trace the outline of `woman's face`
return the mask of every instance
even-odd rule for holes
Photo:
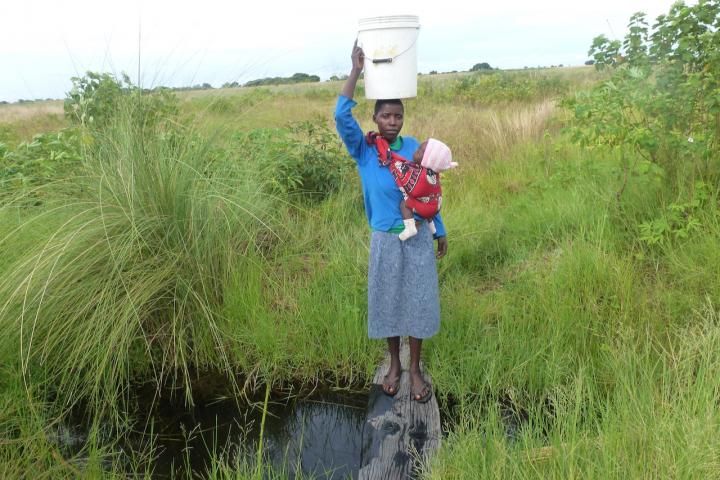
[[[377,124],[379,133],[390,143],[394,142],[402,129],[403,123],[403,118],[404,110],[402,105],[387,103],[389,104],[383,104],[377,114],[373,114],[373,121]]]

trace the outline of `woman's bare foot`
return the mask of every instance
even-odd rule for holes
[[[399,389],[400,382],[401,376],[401,365],[392,365],[392,362],[387,375],[385,375],[382,386],[383,392],[387,395],[392,396],[396,395]]]
[[[418,369],[410,369],[411,393],[412,397],[416,402],[424,403],[428,401],[432,395],[432,387],[424,378]]]

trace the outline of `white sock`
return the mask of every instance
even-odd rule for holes
[[[415,219],[406,219],[403,221],[405,228],[399,235],[399,240],[404,241],[413,236],[417,235],[417,230],[415,224]]]
[[[429,222],[428,220],[428,225],[430,230],[433,235],[436,233],[436,228],[434,224],[434,221],[430,220]]]

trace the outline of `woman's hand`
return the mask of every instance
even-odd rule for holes
[[[437,238],[437,243],[438,247],[437,249],[436,256],[437,260],[442,258],[446,255],[448,247],[448,244],[446,236],[445,236]]]
[[[357,40],[356,38],[351,55],[352,65],[352,69],[341,90],[341,95],[351,99],[353,98],[357,82],[364,67],[364,54],[363,49],[357,46]]]
[[[364,53],[361,47],[357,47],[357,38],[354,43],[352,52],[351,56],[352,64],[352,70],[359,73],[363,71],[364,65]]]

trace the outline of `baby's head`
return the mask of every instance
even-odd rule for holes
[[[413,156],[413,161],[417,164],[419,164],[436,172],[447,170],[458,166],[457,162],[452,162],[452,155],[448,146],[438,140],[431,138],[420,144],[419,148],[415,152]]]

